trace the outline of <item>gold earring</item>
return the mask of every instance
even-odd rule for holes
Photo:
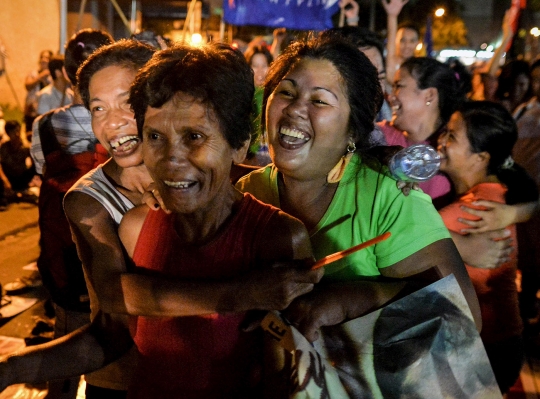
[[[338,183],[342,178],[344,174],[345,170],[353,155],[356,150],[356,147],[354,142],[348,144],[346,151],[346,154],[341,157],[336,166],[331,169],[327,176],[327,182],[331,184],[334,183]]]

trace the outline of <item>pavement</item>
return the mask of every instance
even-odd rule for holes
[[[7,210],[0,213],[0,283],[4,286],[20,277],[28,277],[35,273],[35,262],[39,255],[38,207],[34,204],[26,203],[10,203]],[[29,289],[28,292],[21,296],[29,298],[37,298],[38,302],[32,307],[16,316],[9,318],[0,318],[0,336],[6,336],[16,338],[26,338],[35,324],[36,318],[44,315],[43,304],[48,294],[42,287]]]
[[[38,223],[38,207],[33,204],[20,202],[22,203],[12,203],[8,205],[8,209],[6,211],[0,212],[0,241],[5,240],[9,235],[14,235],[26,229],[33,227],[37,227]]]

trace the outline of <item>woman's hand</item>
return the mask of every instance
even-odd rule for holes
[[[316,341],[319,337],[319,327],[336,325],[346,320],[347,316],[346,306],[352,300],[346,296],[346,290],[339,290],[340,285],[330,285],[321,290],[305,295],[295,300],[283,313],[286,319],[294,326],[311,342]]]
[[[464,236],[455,233],[451,233],[454,241],[464,262],[473,267],[485,269],[495,269],[510,260],[509,255],[513,252],[512,241],[509,230],[503,229],[499,230]]]
[[[517,218],[516,212],[517,208],[513,206],[491,201],[481,200],[473,202],[473,205],[487,208],[484,210],[478,210],[465,206],[461,206],[461,210],[462,210],[481,219],[476,221],[463,218],[459,218],[458,221],[471,227],[460,231],[463,233],[471,233],[475,234],[504,229],[508,226],[515,223]]]
[[[398,189],[400,189],[405,196],[408,196],[411,190],[413,190],[420,191],[418,183],[409,182],[401,181],[397,181],[396,185]]]
[[[359,317],[375,310],[394,298],[406,285],[407,281],[382,282],[378,281],[355,281],[318,285],[313,291],[294,300],[290,306],[282,314],[311,342],[316,341],[319,336],[318,329],[324,326],[332,326]]]
[[[381,2],[386,11],[387,15],[397,17],[400,13],[404,5],[408,3],[409,0],[381,0]]]
[[[143,194],[142,200],[150,209],[155,211],[161,208],[165,212],[169,214],[171,213],[166,207],[163,202],[162,198],[159,192],[155,187],[155,183],[151,183]]]
[[[354,0],[340,0],[339,6],[343,11],[345,17],[349,26],[357,26],[358,24],[359,16],[358,18],[359,12],[359,7],[358,3]]]
[[[318,283],[324,274],[324,269],[322,268],[313,271],[306,267],[303,261],[293,261],[282,263],[283,264],[276,263],[274,267],[250,272],[238,280],[238,287],[235,291],[236,302],[242,302],[232,307],[235,311],[256,309],[261,310],[282,310],[288,307],[294,299],[313,290],[316,283]],[[291,266],[292,262],[296,265]]]

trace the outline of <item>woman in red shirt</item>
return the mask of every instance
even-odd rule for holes
[[[461,219],[471,219],[471,214],[462,210],[463,205],[475,208],[475,201],[486,200],[504,203],[511,203],[521,200],[516,196],[522,196],[521,191],[528,190],[530,185],[525,184],[526,175],[520,167],[515,165],[511,157],[512,148],[517,139],[517,129],[512,117],[501,105],[486,101],[465,103],[450,119],[447,131],[440,137],[438,149],[442,159],[440,169],[450,177],[457,195],[454,202],[439,211],[449,230],[459,234],[468,227]],[[482,325],[481,337],[483,341],[500,389],[504,393],[513,385],[519,375],[523,359],[523,345],[521,335],[523,327],[519,312],[517,287],[515,283],[517,266],[517,245],[515,224],[507,227],[513,238],[514,250],[502,266],[492,269],[484,269],[466,265],[481,305]],[[529,193],[532,201],[537,197],[537,193]]]

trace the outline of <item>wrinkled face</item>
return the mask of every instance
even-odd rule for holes
[[[461,113],[455,112],[448,123],[446,132],[440,136],[439,140],[438,151],[441,157],[441,163],[440,170],[445,172],[454,177],[465,176],[470,172],[470,167],[476,159],[476,154],[472,152],[470,142],[467,136],[466,126]]]
[[[390,102],[393,113],[393,122],[396,127],[402,130],[410,132],[415,130],[418,126],[426,117],[430,112],[434,112],[438,113],[437,104],[426,105],[426,94],[425,90],[419,89],[416,81],[406,69],[401,68],[397,71]]]
[[[147,108],[143,130],[143,151],[145,164],[155,182],[167,208],[176,213],[189,214],[208,211],[220,206],[220,200],[232,187],[230,181],[230,170],[233,162],[240,162],[244,159],[247,145],[238,150],[231,148],[221,131],[217,117],[211,108],[190,96],[180,92],[160,108]]]
[[[376,47],[363,47],[358,49],[363,52],[366,56],[377,69],[379,82],[381,86],[383,93],[387,92],[386,91],[386,72],[384,66],[382,55]]]
[[[405,60],[414,56],[415,50],[418,43],[419,39],[418,35],[415,30],[407,28],[402,28],[397,31],[396,38],[396,49],[397,55]]]
[[[348,126],[350,111],[346,90],[342,77],[330,61],[305,58],[300,62],[281,81],[268,99],[266,115],[271,158],[281,173],[297,179],[308,179],[324,178],[345,152],[350,136]]]
[[[268,71],[269,66],[266,58],[263,53],[254,54],[251,60],[251,67],[254,73],[254,82],[255,86],[263,86],[265,78]]]
[[[136,71],[127,68],[116,66],[109,66],[95,73],[89,81],[89,102],[92,119],[92,128],[98,140],[114,158],[118,165],[125,168],[142,164],[142,147],[137,132],[137,128],[133,113],[128,102],[130,86],[136,76]]]
[[[540,67],[537,67],[531,71],[531,87],[534,95],[540,98]]]

